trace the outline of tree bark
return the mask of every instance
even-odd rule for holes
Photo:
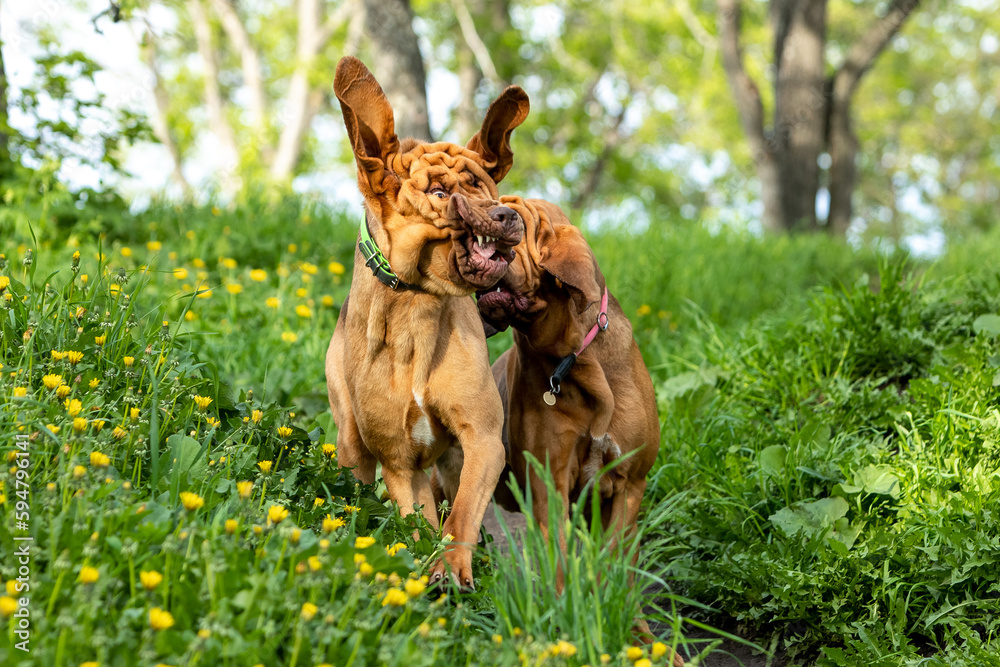
[[[472,52],[464,41],[456,40],[455,44],[459,85],[459,101],[455,111],[455,130],[458,136],[458,140],[463,143],[473,136],[480,126],[479,120],[480,112],[475,102],[475,94],[483,78]]]
[[[823,149],[826,112],[824,94],[825,88],[826,0],[781,0],[775,42],[775,108],[773,140],[779,157],[783,222],[786,229],[814,229],[817,225],[815,208],[819,181],[818,158]]]
[[[238,164],[239,155],[234,132],[226,116],[226,105],[218,85],[219,74],[215,47],[209,18],[201,0],[187,0],[187,7],[191,17],[199,52],[204,68],[204,78],[205,100],[208,111],[209,125],[211,130],[221,142],[223,150],[228,154],[225,159],[228,168],[235,168]]]
[[[849,49],[844,62],[828,83],[830,101],[827,138],[831,160],[829,177],[830,207],[827,226],[831,232],[841,235],[845,234],[851,223],[852,213],[852,199],[856,178],[856,157],[860,146],[852,128],[851,107],[853,97],[863,76],[902,27],[908,18],[919,6],[921,0],[894,0],[885,14]]]
[[[782,206],[780,174],[773,150],[764,133],[764,110],[758,87],[745,70],[740,42],[741,18],[741,6],[739,0],[718,0],[718,19],[720,43],[724,69],[735,100],[739,118],[748,142],[761,186],[761,197],[763,205],[762,223],[766,231],[779,232],[785,229]]]
[[[365,15],[365,30],[372,42],[373,70],[385,93],[394,111],[395,129],[398,136],[432,140],[429,120],[424,63],[419,49],[418,40],[413,28],[413,14],[408,0],[363,0]]]

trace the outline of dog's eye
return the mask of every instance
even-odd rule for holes
[[[441,199],[447,198],[448,194],[441,186],[436,186],[430,190],[428,194],[436,196]]]

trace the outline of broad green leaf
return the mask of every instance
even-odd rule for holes
[[[973,329],[977,335],[985,335],[989,337],[995,337],[1000,335],[1000,315],[980,315],[973,323]]]
[[[763,449],[758,456],[758,464],[761,470],[770,475],[779,475],[784,471],[787,454],[787,447],[783,445],[772,445]]]

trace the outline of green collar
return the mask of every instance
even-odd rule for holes
[[[369,267],[377,279],[384,284],[394,290],[419,290],[419,287],[401,281],[392,270],[390,265],[373,239],[369,230],[367,212],[360,228],[360,240],[358,246],[365,260],[365,265]]]

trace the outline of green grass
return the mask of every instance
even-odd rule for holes
[[[506,554],[489,549],[476,559],[477,594],[421,591],[419,581],[442,545],[416,518],[402,519],[385,499],[383,486],[363,487],[337,467],[323,375],[324,353],[349,282],[358,218],[290,197],[279,202],[250,199],[233,208],[158,205],[143,214],[82,214],[75,224],[47,217],[45,204],[7,210],[1,218],[7,299],[0,303],[0,448],[4,522],[0,526],[0,576],[6,586],[17,575],[12,546],[19,500],[30,504],[32,654],[14,651],[13,619],[0,640],[3,664],[297,664],[600,664],[630,664],[631,620],[641,607],[664,641],[693,656],[707,646],[683,640],[684,630],[707,622],[786,650],[801,665],[995,664],[1000,561],[1000,390],[1000,282],[988,243],[971,241],[930,266],[885,260],[816,238],[761,239],[663,224],[636,236],[608,232],[590,237],[610,287],[630,317],[656,387],[663,428],[661,459],[651,475],[638,566],[587,528],[585,504],[572,511],[566,595],[552,593],[559,552],[531,524],[520,548]],[[149,620],[151,608],[170,611],[172,626],[156,631]],[[43,384],[45,375],[60,375],[70,393],[61,397]],[[143,587],[143,571],[164,577],[151,591]],[[18,454],[17,434],[29,435],[28,456]],[[30,495],[18,498],[18,475],[30,483]],[[490,340],[494,354],[510,343],[507,335]]]

